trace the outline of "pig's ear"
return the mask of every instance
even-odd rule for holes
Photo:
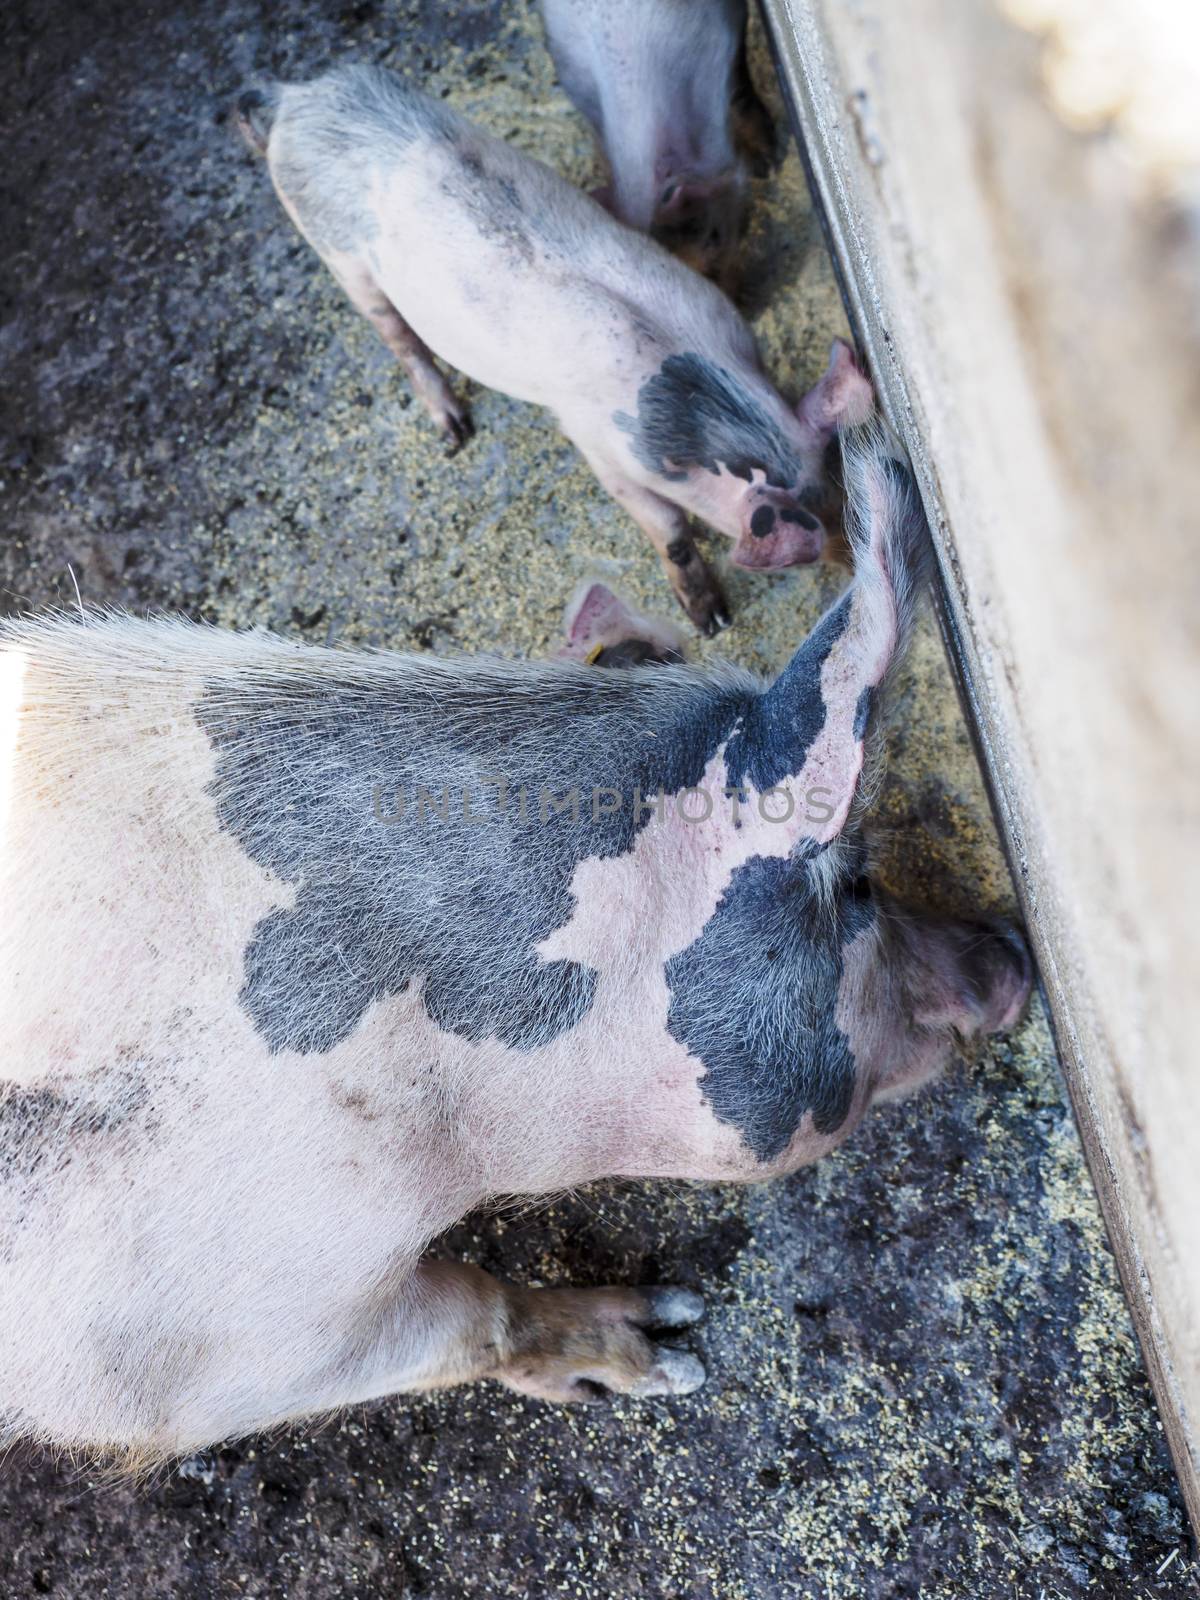
[[[591,651],[601,645],[614,628],[619,626],[628,609],[614,592],[598,581],[586,581],[578,586],[564,613],[565,644],[559,655],[584,660]]]
[[[854,427],[867,421],[875,411],[871,383],[862,370],[852,347],[845,339],[837,338],[833,342],[826,372],[814,387],[806,394],[797,407],[798,417],[822,443],[831,439],[836,431]]]
[[[846,499],[846,528],[856,562],[852,586],[822,619],[777,680],[753,705],[725,752],[729,784],[751,783],[758,791],[785,785],[808,819],[800,835],[817,846],[829,843],[856,816],[875,764],[871,756],[881,694],[909,644],[918,599],[929,574],[932,556],[926,522],[913,480],[897,443],[876,418],[842,435],[843,469]]]
[[[564,614],[565,645],[558,655],[562,657],[590,662],[608,647],[636,639],[649,647],[649,654],[659,660],[683,659],[686,654],[686,640],[681,631],[662,619],[649,617],[638,610],[600,581],[586,581],[578,587]]]

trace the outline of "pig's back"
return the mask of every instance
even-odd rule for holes
[[[628,399],[628,386],[656,368],[665,352],[693,347],[736,363],[755,360],[750,334],[724,295],[546,167],[378,69],[352,68],[283,92],[269,147],[272,173],[293,214],[317,248],[363,257],[394,306],[437,355],[485,385],[561,411],[586,407],[608,412]]]

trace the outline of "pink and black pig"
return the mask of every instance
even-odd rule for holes
[[[590,124],[611,172],[604,199],[620,220],[649,233],[699,271],[731,288],[744,224],[750,167],[762,170],[774,151],[772,120],[754,89],[746,58],[746,0],[540,0],[548,43],[564,90]]]
[[[874,1101],[911,1089],[937,1071],[960,1039],[1011,1026],[1026,1000],[1031,969],[1019,937],[1001,928],[901,915],[870,876],[860,831],[881,699],[910,632],[928,538],[910,480],[871,424],[844,441],[856,578],[772,683],[731,667],[460,660],[315,648],[266,635],[115,615],[6,622],[0,638],[0,1441],[28,1436],[141,1464],[386,1394],[489,1378],[550,1401],[687,1394],[705,1375],[694,1354],[654,1337],[701,1316],[699,1293],[673,1285],[566,1290],[523,1287],[426,1253],[442,1230],[495,1197],[544,1195],[613,1175],[753,1182],[787,1173],[843,1142]]]
[[[264,152],[283,207],[404,367],[433,420],[457,444],[469,435],[469,415],[434,362],[435,353],[482,384],[551,409],[601,481],[650,538],[683,609],[700,630],[712,633],[729,621],[724,599],[694,542],[689,516],[705,522],[733,540],[732,561],[747,568],[774,569],[817,560],[823,546],[824,456],[839,424],[868,413],[872,393],[847,344],[835,342],[827,372],[797,406],[789,405],[764,373],[750,329],[724,294],[537,161],[502,143],[379,68],[340,68],[309,84],[280,86],[242,100],[241,125],[251,145]]]

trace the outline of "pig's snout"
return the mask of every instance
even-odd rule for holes
[[[917,947],[927,980],[915,1020],[923,1026],[949,1026],[968,1036],[1004,1031],[1016,1023],[1026,1007],[1032,986],[1033,966],[1025,938],[1014,926],[998,923],[982,924],[956,923],[923,930],[917,936]]]
[[[776,569],[815,562],[820,556],[824,540],[824,528],[819,518],[793,498],[752,498],[746,510],[743,526],[732,553],[731,561],[742,567],[763,570]]]
[[[741,167],[707,177],[673,174],[665,177],[656,201],[651,231],[656,240],[700,274],[719,282],[730,293],[736,284],[736,254],[745,226],[747,182]]]

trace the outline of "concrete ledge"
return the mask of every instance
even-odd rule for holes
[[[1100,116],[1088,132],[1068,126],[1045,84],[1043,43],[984,0],[762,0],[851,317],[886,410],[910,449],[939,547],[941,616],[1036,949],[1086,1150],[1194,1525],[1200,1525],[1200,1289],[1192,1232],[1200,1209],[1200,1078],[1194,1059],[1200,1008],[1194,961],[1200,747],[1200,605],[1195,509],[1200,502],[1200,364],[1195,217],[1186,208],[1190,174],[1147,161],[1116,124]]]

